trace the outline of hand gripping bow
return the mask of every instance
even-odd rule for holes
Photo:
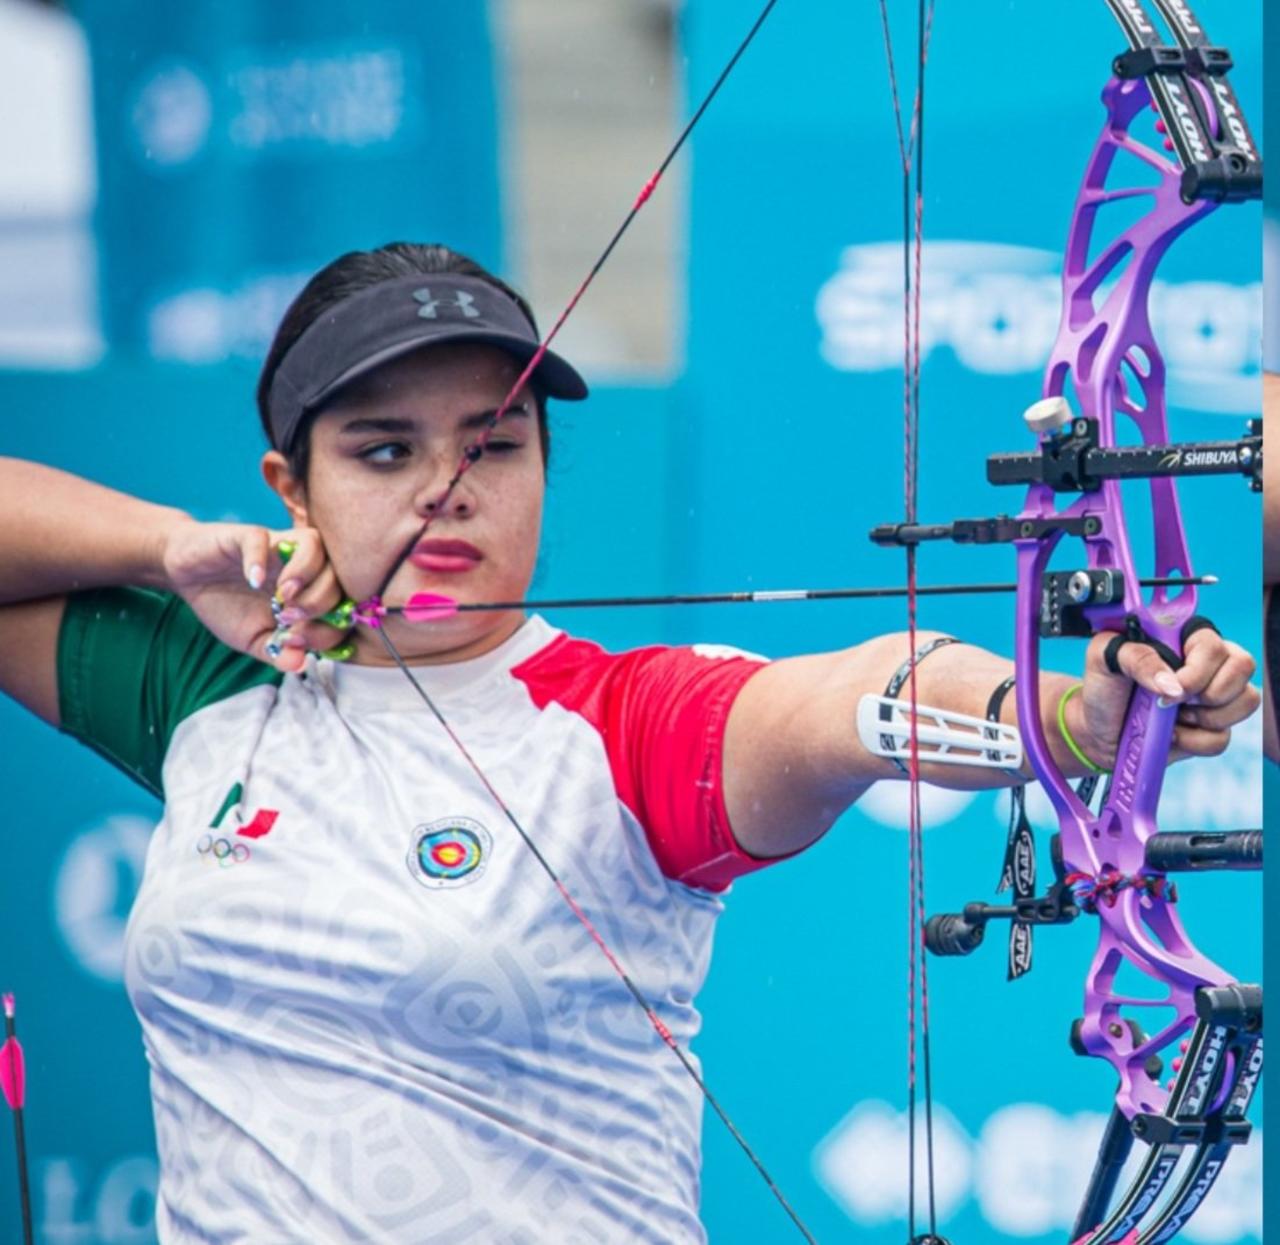
[[[873,541],[910,547],[926,540],[1015,544],[1018,568],[1015,659],[1018,717],[1029,760],[1056,813],[1055,882],[1046,895],[1036,897],[1034,847],[1018,793],[1004,875],[1014,899],[1007,907],[977,903],[927,922],[926,943],[937,954],[964,954],[976,948],[990,919],[1010,919],[1010,978],[1029,969],[1033,926],[1069,922],[1084,912],[1097,916],[1101,935],[1086,981],[1084,1015],[1073,1025],[1072,1047],[1111,1064],[1120,1079],[1114,1106],[1072,1236],[1078,1242],[1155,1245],[1175,1237],[1207,1194],[1232,1146],[1249,1138],[1246,1115],[1262,1066],[1262,989],[1242,984],[1198,951],[1184,932],[1168,871],[1261,867],[1261,833],[1175,835],[1157,833],[1157,810],[1177,711],[1143,689],[1135,690],[1098,812],[1090,808],[1096,778],[1074,789],[1051,756],[1040,717],[1040,637],[1114,632],[1155,647],[1175,668],[1197,619],[1192,570],[1176,490],[1176,476],[1239,473],[1260,491],[1262,444],[1256,422],[1239,441],[1170,443],[1165,408],[1165,367],[1148,318],[1154,271],[1173,240],[1220,205],[1261,196],[1262,163],[1227,76],[1231,56],[1210,43],[1183,0],[1154,0],[1174,43],[1168,46],[1142,0],[1106,0],[1130,41],[1102,95],[1106,117],[1073,212],[1064,265],[1062,319],[1039,401],[1026,414],[1038,448],[988,459],[990,482],[1029,486],[1022,513],[932,526],[907,523],[876,528]],[[1137,573],[1120,483],[1130,478],[1150,481],[1155,576],[1176,581],[1144,593]],[[1083,542],[1085,566],[1051,573],[1048,561],[1066,536]],[[1126,200],[1131,224],[1108,239],[1099,227],[1104,208]],[[1121,971],[1141,973],[1163,997],[1133,997],[1117,985]],[[1175,163],[1136,132],[1153,108]],[[1117,1197],[1118,1177],[1136,1139],[1148,1146],[1135,1177]],[[1146,172],[1140,185],[1114,183],[1125,162]],[[1176,1077],[1162,1085],[1163,1055],[1177,1044]],[[1142,1012],[1173,1017],[1149,1035],[1136,1018]]]

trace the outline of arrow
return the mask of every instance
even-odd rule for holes
[[[24,1124],[25,1082],[25,1059],[23,1050],[16,1036],[14,994],[5,993],[3,999],[6,1040],[0,1048],[0,1087],[13,1114],[23,1226],[24,1245],[33,1245],[33,1226],[27,1153]]]
[[[909,590],[905,585],[851,588],[768,590],[650,596],[598,597],[474,603],[462,603],[444,594],[416,593],[402,606],[379,607],[378,615],[402,615],[410,622],[439,621],[460,613],[473,612],[540,609],[682,606],[689,605],[754,603],[907,597]],[[922,596],[1002,594],[1017,592],[1016,583],[981,583],[916,586],[915,595]],[[1151,577],[1140,580],[1142,587],[1168,587],[1217,584],[1217,576],[1205,575],[1194,577]]]

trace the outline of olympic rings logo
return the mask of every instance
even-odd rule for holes
[[[206,832],[198,841],[196,847],[197,853],[207,860],[216,861],[220,868],[229,868],[238,863],[246,862],[250,859],[251,853],[249,846],[242,842],[233,843],[224,837],[215,838]]]

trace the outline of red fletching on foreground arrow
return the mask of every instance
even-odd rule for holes
[[[7,1038],[0,1050],[0,1087],[10,1108],[17,1111],[23,1108],[25,1097],[25,1061],[23,1051],[14,1032],[14,995],[4,994],[3,1003]]]
[[[403,616],[407,621],[416,622],[437,621],[454,616],[458,611],[458,601],[445,595],[430,593],[417,593],[410,596],[403,608]]]

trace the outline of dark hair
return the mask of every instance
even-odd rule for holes
[[[257,387],[257,407],[268,441],[272,440],[267,398],[277,369],[292,346],[327,309],[362,290],[386,280],[413,275],[451,273],[475,277],[495,286],[517,304],[538,337],[537,323],[527,302],[516,290],[471,259],[440,244],[393,242],[368,251],[351,251],[339,257],[314,274],[286,310],[267,353]],[[305,482],[309,462],[310,427],[319,410],[305,416],[287,456],[292,474]],[[544,469],[549,459],[550,441],[544,397],[534,389]]]

